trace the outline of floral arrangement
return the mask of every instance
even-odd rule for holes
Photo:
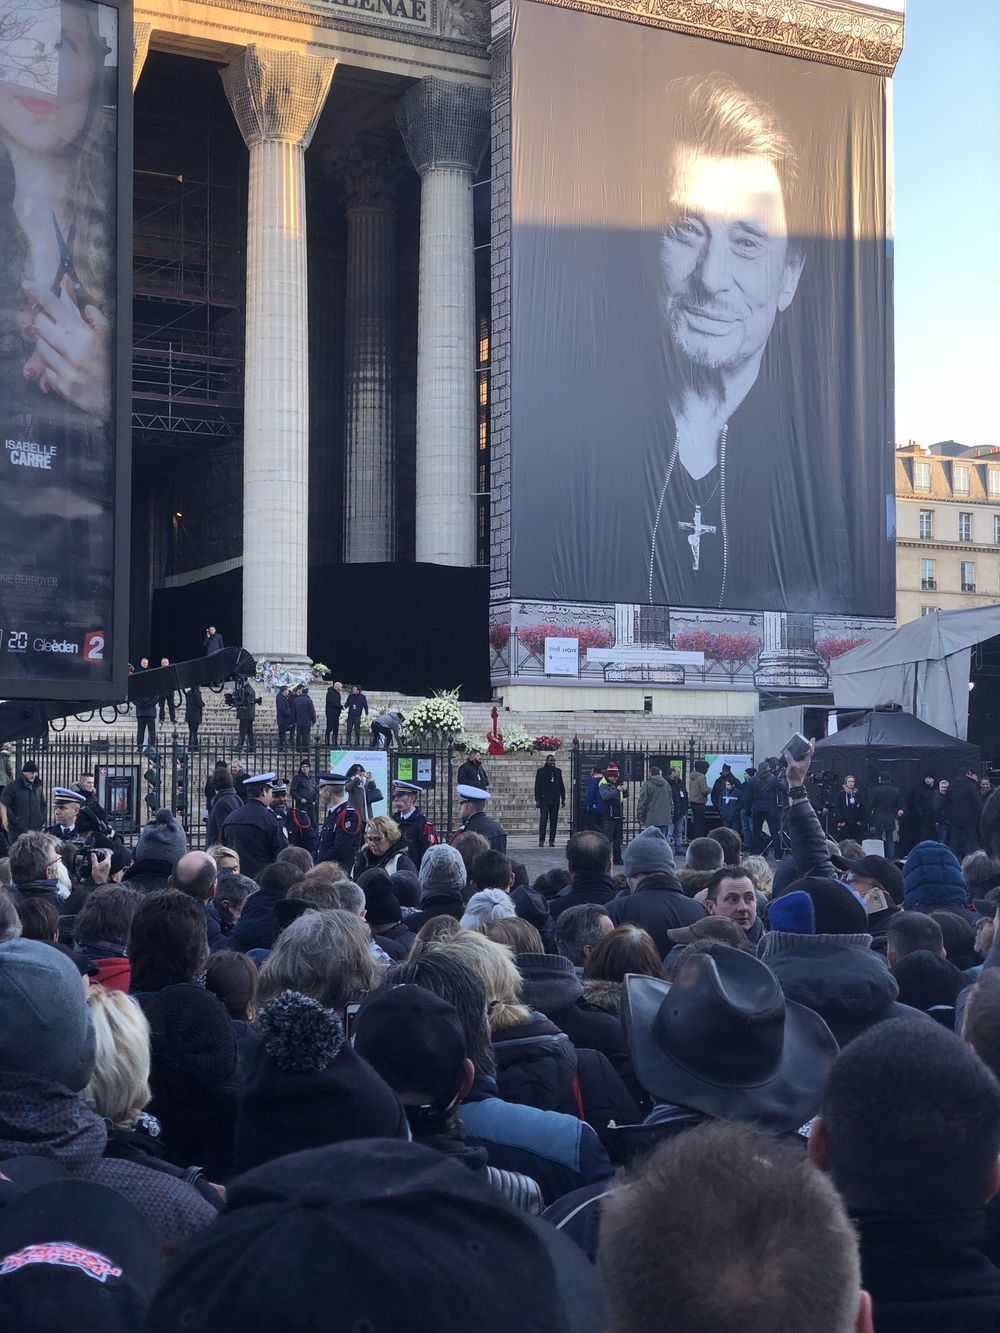
[[[579,658],[581,665],[586,661],[586,653],[589,648],[609,647],[613,642],[611,632],[600,626],[561,626],[549,623],[518,627],[517,639],[527,650],[540,658],[544,658],[545,642],[546,637],[577,638],[579,645]]]
[[[454,748],[461,753],[466,753],[472,750],[477,750],[482,753],[486,753],[487,747],[485,738],[463,732],[455,737],[453,741]]]
[[[507,647],[510,633],[510,620],[501,620],[491,624],[489,628],[489,641],[491,646],[498,654],[503,652]]]
[[[562,745],[561,739],[552,736],[542,735],[535,738],[534,743],[534,749],[541,751],[554,751],[560,749]]]
[[[448,691],[436,691],[433,696],[417,705],[404,716],[403,727],[406,734],[448,741],[454,736],[463,733],[464,721],[458,701],[458,688]]]
[[[672,642],[675,649],[682,651],[703,652],[706,658],[724,664],[731,669],[744,665],[759,655],[761,645],[756,636],[750,633],[715,633],[705,630],[679,631],[673,635]]]
[[[815,649],[818,656],[827,664],[833,659],[869,642],[869,638],[854,638],[829,634],[817,638],[815,642]]]
[[[312,666],[312,676],[314,680],[325,680],[329,672],[329,667],[325,664],[321,662],[315,662]]]
[[[313,678],[311,670],[292,670],[266,659],[262,659],[257,662],[255,678],[269,694],[274,695],[285,685],[293,688],[301,683],[309,683]]]
[[[503,745],[505,753],[532,753],[536,747],[535,739],[519,728],[512,726],[504,730],[503,737]]]

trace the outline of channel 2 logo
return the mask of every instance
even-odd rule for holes
[[[103,663],[105,659],[106,637],[103,631],[94,631],[83,634],[83,661],[93,663]]]

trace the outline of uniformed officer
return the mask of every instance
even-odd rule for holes
[[[507,847],[507,834],[500,824],[485,814],[485,803],[491,799],[491,794],[484,789],[459,783],[456,790],[459,797],[459,816],[463,821],[455,836],[463,832],[477,832],[486,838],[491,848],[506,855]]]
[[[318,845],[318,837],[308,813],[304,809],[288,807],[287,800],[288,787],[286,783],[276,781],[272,786],[272,811],[285,831],[291,846],[303,847],[315,858]]]
[[[244,783],[247,799],[245,804],[228,815],[223,826],[223,842],[240,855],[241,872],[253,880],[268,865],[272,863],[288,843],[287,833],[270,807],[275,774],[271,772],[248,777]]]
[[[55,822],[43,830],[61,841],[76,843],[84,843],[84,838],[76,830],[77,817],[86,800],[80,793],[57,785],[53,790],[53,814]]]
[[[318,851],[316,855],[317,862],[330,861],[338,862],[348,875],[363,841],[364,823],[356,807],[349,802],[346,791],[347,777],[342,774],[320,774],[317,780],[320,790],[321,802],[326,804],[327,813],[320,834]]]
[[[428,848],[437,841],[433,828],[418,806],[418,800],[422,790],[419,785],[408,781],[396,780],[393,785],[392,798],[393,816],[397,823],[409,857],[419,871],[421,859]]]

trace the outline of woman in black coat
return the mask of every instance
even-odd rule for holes
[[[847,776],[834,801],[834,809],[836,833],[836,840],[841,841],[848,839],[862,840],[865,821],[865,807],[860,792],[857,788],[853,776]]]

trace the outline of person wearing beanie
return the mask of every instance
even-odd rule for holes
[[[168,880],[175,864],[187,851],[187,840],[184,830],[172,812],[166,808],[160,808],[140,832],[132,862],[123,875],[123,881],[132,887],[148,893],[168,888]]]
[[[339,1015],[306,995],[284,990],[261,1009],[253,1038],[245,1054],[245,1076],[239,1099],[235,1149],[237,1171],[243,1173],[277,1157],[355,1138],[406,1139],[408,1135],[406,1118],[396,1094],[348,1042]]]
[[[45,1158],[66,1169],[73,1178],[101,1183],[130,1199],[148,1221],[160,1242],[179,1243],[216,1217],[216,1211],[186,1182],[131,1162],[104,1157],[109,1131],[102,1117],[87,1105],[82,1096],[91,1079],[96,1065],[96,1043],[78,970],[65,954],[41,942],[18,939],[0,946],[0,1156],[0,1160],[27,1155]]]
[[[449,915],[460,921],[465,909],[463,894],[467,880],[465,864],[459,852],[449,844],[438,844],[429,848],[422,859],[418,877],[421,889],[420,911],[407,918],[408,929],[416,933],[425,922],[438,915]]]
[[[174,984],[139,1000],[149,1022],[151,1044],[150,1111],[161,1123],[165,1154],[177,1167],[201,1167],[212,1181],[223,1182],[233,1173],[233,1138],[235,1126],[238,1052],[233,1023],[220,999],[200,985]]]
[[[942,843],[925,841],[917,844],[908,854],[902,871],[905,890],[903,905],[906,910],[927,910],[934,907],[951,907],[966,908],[968,904],[968,891],[959,860],[953,851]]]
[[[759,945],[759,955],[777,977],[786,998],[811,1008],[825,1020],[841,1047],[878,1022],[896,1017],[914,1016],[914,1011],[897,1001],[899,988],[883,957],[872,950],[866,906],[847,884],[822,876],[813,876],[794,881],[786,894],[772,900],[769,909],[770,930]]]
[[[608,914],[616,925],[627,923],[642,927],[651,935],[662,958],[673,948],[668,933],[672,929],[690,924],[706,915],[705,908],[685,897],[684,892],[677,876],[673,850],[658,828],[650,826],[629,843],[624,853],[624,871],[630,887],[607,904]],[[721,858],[721,848],[714,842],[714,847]]]
[[[688,846],[683,867],[678,871],[678,878],[685,894],[692,898],[706,889],[713,874],[723,865],[725,857],[721,844],[713,838],[706,837],[692,839]]]
[[[384,870],[374,869],[362,876],[360,885],[365,895],[365,917],[373,936],[382,941],[389,940],[401,948],[403,957],[407,956],[416,936],[402,920],[402,911],[395,892],[394,881]]]

